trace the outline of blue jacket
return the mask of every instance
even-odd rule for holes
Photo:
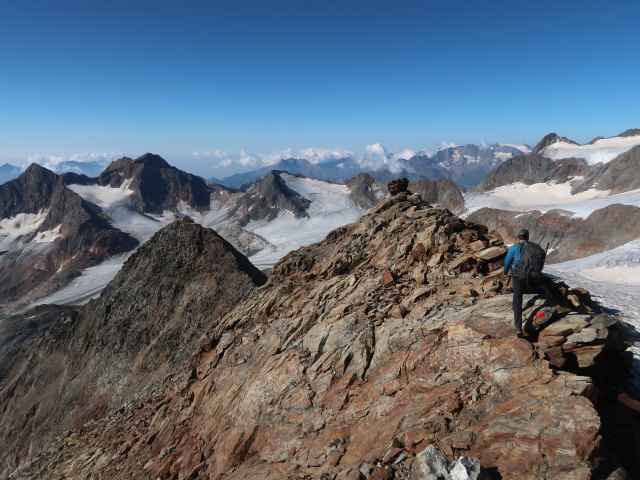
[[[510,247],[504,261],[504,274],[508,273],[509,269],[514,270],[518,264],[520,260],[521,254],[521,250],[520,243],[516,243]]]

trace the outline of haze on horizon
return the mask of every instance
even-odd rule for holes
[[[261,161],[270,154],[314,148],[314,152],[367,152],[379,144],[392,152],[434,150],[444,142],[533,144],[551,130],[583,143],[598,135],[611,136],[638,125],[640,68],[635,60],[640,42],[635,33],[640,4],[619,0],[606,4],[594,1],[486,2],[463,1],[448,5],[437,2],[328,1],[320,2],[242,0],[235,2],[114,1],[106,2],[27,0],[0,4],[0,37],[2,68],[0,79],[0,162],[23,163],[39,159],[102,159],[106,154],[135,156],[149,151],[163,155],[171,163],[204,176],[221,176],[250,167],[248,157]]]

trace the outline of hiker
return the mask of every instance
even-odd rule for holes
[[[506,275],[511,271],[513,298],[512,306],[514,315],[514,324],[517,338],[524,338],[522,327],[522,309],[523,295],[525,291],[529,292],[538,285],[544,279],[541,272],[544,264],[546,253],[539,245],[529,242],[529,230],[523,229],[517,232],[518,242],[510,247],[506,256],[504,264],[504,274]]]

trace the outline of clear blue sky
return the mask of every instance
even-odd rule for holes
[[[638,33],[639,1],[426,1],[238,0],[230,1],[94,0],[0,1],[0,156],[116,151],[134,154],[149,151],[178,156],[213,150],[260,152],[307,147],[359,149],[377,141],[391,149],[429,147],[442,140],[459,143],[489,141],[534,143],[551,130],[583,142],[597,135],[609,136],[640,125],[640,37]]]

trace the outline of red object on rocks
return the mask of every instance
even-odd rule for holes
[[[538,311],[534,316],[535,319],[541,319],[545,317],[545,313],[542,311]]]

